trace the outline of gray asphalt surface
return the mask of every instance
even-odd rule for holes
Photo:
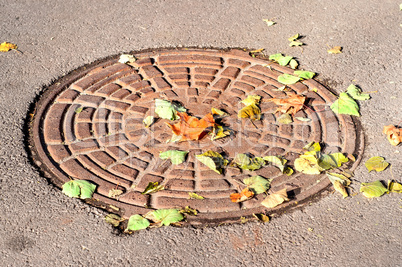
[[[265,48],[267,54],[280,52],[297,57],[303,68],[319,73],[318,78],[339,94],[353,81],[365,91],[377,91],[369,101],[361,101],[361,122],[367,140],[363,162],[372,156],[382,156],[393,165],[382,173],[368,173],[363,164],[357,169],[353,190],[358,193],[359,182],[394,179],[402,182],[401,147],[392,147],[382,133],[383,125],[401,123],[401,53],[402,12],[397,1],[386,0],[378,1],[349,0],[327,1],[290,0],[278,1],[110,1],[102,0],[74,1],[0,0],[0,42],[6,41],[18,44],[22,54],[13,51],[0,54],[0,259],[1,266],[125,266],[130,265],[161,266],[401,266],[402,195],[390,194],[377,199],[368,200],[359,194],[343,200],[339,194],[333,194],[300,210],[276,218],[266,225],[253,223],[199,229],[167,227],[142,231],[131,236],[120,236],[102,220],[106,213],[66,196],[46,181],[30,163],[24,144],[25,137],[23,129],[28,109],[36,96],[56,78],[82,65],[113,54],[148,48],[184,46]],[[301,34],[306,45],[303,50],[289,47],[287,38],[297,33]],[[327,44],[331,46],[339,45],[344,47],[344,54],[328,55]],[[262,18],[275,18],[277,25],[267,28]]]

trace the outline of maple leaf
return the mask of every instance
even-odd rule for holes
[[[167,123],[168,126],[172,129],[173,133],[177,136],[181,136],[180,141],[193,140],[200,140],[207,132],[206,128],[215,126],[215,121],[212,114],[210,112],[201,119],[191,116],[184,112],[176,112],[180,119],[180,121],[175,124],[171,124]]]
[[[304,103],[306,99],[306,97],[298,95],[295,94],[285,99],[274,98],[267,100],[275,103],[275,104],[281,106],[275,111],[277,112],[279,111],[284,113],[295,114],[300,110],[303,108]]]
[[[253,197],[254,195],[254,193],[247,188],[246,188],[239,193],[232,193],[230,196],[231,201],[234,202],[241,202],[249,199]]]
[[[401,141],[402,143],[402,128],[398,128],[393,125],[387,125],[389,126],[384,126],[383,131],[383,133],[387,135],[388,141],[392,144],[390,145],[397,146]]]

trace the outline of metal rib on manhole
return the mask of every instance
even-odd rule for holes
[[[290,166],[306,144],[313,141],[325,144],[325,152],[343,152],[360,156],[362,152],[362,138],[350,116],[334,114],[329,107],[336,97],[315,80],[305,80],[289,86],[287,91],[275,90],[283,86],[277,80],[278,75],[285,73],[293,74],[293,70],[263,59],[255,58],[240,50],[229,50],[182,49],[132,53],[138,60],[131,66],[117,62],[119,56],[110,57],[79,69],[57,81],[47,90],[38,103],[31,130],[32,153],[36,161],[56,185],[60,186],[71,178],[88,180],[96,184],[97,188],[91,203],[117,213],[127,218],[134,214],[144,214],[153,209],[172,208],[189,206],[199,211],[198,216],[187,216],[187,223],[194,225],[202,225],[237,221],[242,217],[250,217],[254,213],[266,212],[272,215],[299,205],[324,191],[331,184],[324,175],[306,175],[298,172],[290,176],[284,175],[276,167],[268,166],[253,172],[229,168],[221,176],[195,159],[195,155],[211,150],[225,153],[226,158],[233,158],[238,153],[250,153],[256,156],[281,155],[290,161]],[[173,135],[167,125],[161,121],[146,129],[142,122],[145,117],[154,114],[154,102],[156,98],[179,101],[194,116],[201,117],[210,112],[212,106],[226,111],[231,115],[223,121],[234,130],[236,135],[213,141],[209,138],[177,143],[165,143]],[[281,98],[294,93],[306,96],[308,107],[298,112],[295,116],[312,119],[308,121],[295,120],[289,125],[276,124],[275,103],[264,101],[260,105],[264,118],[253,125],[249,119],[237,119],[237,113],[241,106],[240,101],[250,94],[259,95],[264,99]],[[238,182],[251,175],[260,175],[266,178],[273,178],[270,191],[276,191],[286,187],[290,189],[291,201],[272,209],[267,209],[260,205],[265,195],[261,194],[248,201],[237,203],[231,202],[229,195],[240,190]],[[158,158],[159,152],[173,149],[190,151],[186,161],[178,166]],[[150,181],[164,184],[165,190],[147,195],[141,194]],[[120,196],[115,198],[108,196],[109,190],[118,188],[125,192]],[[189,199],[189,191],[206,197],[202,200]]]

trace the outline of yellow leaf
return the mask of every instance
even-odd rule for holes
[[[348,197],[348,194],[345,188],[345,187],[340,181],[336,180],[333,183],[335,190],[341,193],[343,197],[344,198]]]
[[[275,193],[273,193],[267,196],[260,204],[268,208],[273,208],[281,204],[286,201],[289,201],[286,188],[283,189]]]
[[[388,188],[389,192],[402,193],[402,184],[398,183],[399,182],[391,181],[389,179],[388,184]]]
[[[193,192],[189,192],[188,195],[189,193],[189,198],[192,199],[196,199],[200,200],[204,199],[204,197],[197,194]]]
[[[267,26],[271,26],[276,24],[277,23],[273,21],[268,19],[263,19],[264,22],[266,22]]]
[[[269,222],[270,220],[269,216],[268,216],[264,214],[260,213],[261,214],[253,214],[254,217],[260,221],[264,223]]]
[[[314,174],[320,174],[324,169],[321,168],[318,163],[318,160],[315,154],[316,152],[314,151],[309,151],[295,160],[294,165],[297,171],[307,174],[313,175]],[[310,152],[313,152],[314,154],[310,154]]]
[[[225,117],[230,115],[229,114],[219,109],[213,108],[211,108],[211,112],[213,115],[217,115],[221,117]]]
[[[342,53],[342,47],[340,46],[336,46],[326,51],[330,54],[337,54]]]
[[[258,105],[260,101],[261,97],[262,96],[256,95],[248,95],[246,99],[245,99],[240,102],[247,106],[252,105]]]
[[[260,120],[261,118],[261,111],[259,107],[258,107],[254,104],[250,105],[249,105],[243,108],[239,111],[238,116],[240,118],[249,118],[252,120]]]
[[[10,50],[17,49],[17,45],[11,43],[5,42],[4,42],[0,44],[0,52],[6,52]]]
[[[287,39],[291,42],[297,40],[299,38],[299,34],[296,34],[291,37]]]
[[[250,51],[250,53],[259,53],[263,51],[264,49],[265,48],[262,48],[258,49]]]
[[[223,128],[225,127],[218,125],[216,125],[213,127],[211,140],[215,140],[221,138],[223,138],[229,135],[230,135],[230,130],[228,129]]]

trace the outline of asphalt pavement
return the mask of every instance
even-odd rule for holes
[[[402,12],[397,1],[390,0],[374,1],[327,1],[292,0],[274,1],[134,1],[78,0],[72,1],[0,0],[0,43],[5,41],[17,44],[21,53],[12,51],[0,54],[0,260],[2,266],[212,266],[401,266],[402,197],[398,194],[387,194],[377,199],[367,199],[358,192],[361,182],[394,179],[402,183],[401,146],[391,146],[382,133],[383,125],[400,124],[402,120],[401,96]],[[360,102],[361,122],[365,137],[365,150],[361,165],[357,168],[351,190],[352,196],[345,199],[335,193],[305,207],[273,219],[267,224],[253,222],[195,229],[168,227],[141,231],[132,235],[121,235],[104,221],[105,212],[75,199],[69,198],[45,179],[31,163],[27,151],[26,120],[32,103],[52,81],[83,65],[108,56],[141,49],[165,47],[184,47],[188,46],[225,48],[232,47],[264,49],[266,54],[283,53],[296,57],[300,64],[299,68],[318,72],[317,79],[337,93],[344,91],[352,82],[371,93],[372,99]],[[362,162],[373,156],[382,156],[392,165],[384,171],[369,173]],[[302,47],[289,47],[288,38],[297,33],[301,34]],[[327,53],[328,46],[343,46],[343,54],[331,55]],[[261,19],[272,19],[278,23],[269,27]]]

